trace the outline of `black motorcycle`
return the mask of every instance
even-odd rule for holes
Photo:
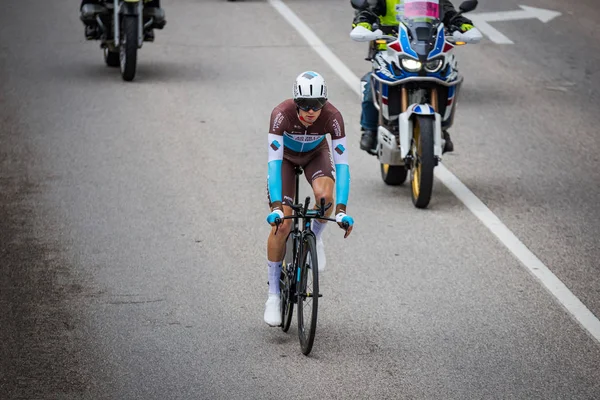
[[[137,50],[142,47],[143,41],[154,42],[154,29],[163,29],[166,23],[164,12],[160,7],[144,7],[144,3],[150,0],[111,0],[97,3],[83,5],[81,9],[81,19],[86,27],[86,39],[91,40],[100,40],[100,46],[104,52],[104,59],[107,65],[113,67],[120,66],[122,78],[126,81],[132,81],[136,75]]]

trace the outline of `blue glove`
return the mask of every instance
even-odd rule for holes
[[[350,234],[353,228],[354,221],[352,217],[348,215],[343,212],[341,212],[336,215],[336,221],[340,227],[346,231],[344,238],[347,238]]]
[[[281,221],[279,221],[280,223],[283,219],[284,215],[282,211],[277,209],[276,209],[269,214],[266,219],[269,224],[273,226],[275,226],[278,218]]]

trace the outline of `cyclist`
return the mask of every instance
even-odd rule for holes
[[[292,227],[292,220],[284,220],[276,227],[276,220],[294,214],[291,208],[295,195],[295,166],[301,166],[313,190],[318,205],[323,197],[326,204],[333,203],[333,191],[334,185],[336,190],[335,218],[339,226],[343,228],[343,223],[348,223],[345,238],[352,232],[354,219],[345,213],[350,187],[350,176],[344,124],[341,113],[328,101],[326,81],[319,73],[307,71],[302,73],[296,78],[293,89],[293,98],[284,101],[274,108],[271,115],[268,139],[268,172],[267,193],[271,211],[266,220],[272,227],[267,244],[269,295],[265,306],[264,321],[271,326],[279,326],[281,323],[279,282],[287,237]],[[322,237],[327,221],[313,220],[312,229],[316,237],[319,272],[324,269],[326,262]],[[326,134],[331,134],[333,153],[333,161],[326,138]],[[325,213],[328,217],[333,209],[329,208]]]
[[[385,34],[397,35],[398,27],[397,10],[403,4],[404,0],[365,0],[356,11],[352,27],[362,26],[371,31],[373,24],[378,24],[378,28]],[[361,118],[360,122],[362,130],[360,145],[361,149],[371,154],[376,155],[378,117],[378,112],[373,104],[370,80],[371,71],[361,78],[363,86],[363,94]],[[470,20],[462,16],[455,17],[457,12],[450,0],[440,0],[440,12],[442,20],[445,26],[465,32],[475,29],[474,34],[479,34]],[[447,129],[443,129],[443,135],[446,144],[442,152],[452,152],[454,147]],[[385,44],[381,44],[376,50],[385,50]],[[353,0],[352,6],[358,8]]]

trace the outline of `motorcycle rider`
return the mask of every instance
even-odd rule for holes
[[[352,5],[356,10],[352,27],[361,26],[372,31],[374,23],[385,34],[397,36],[398,32],[397,7],[402,4],[405,0],[369,0],[359,1],[353,0]],[[363,93],[361,119],[360,123],[362,132],[359,148],[375,156],[377,143],[378,112],[373,103],[370,78],[372,72],[368,72],[361,80],[363,84]],[[450,0],[440,0],[440,10],[442,21],[446,27],[458,29],[462,32],[466,32],[474,28],[472,21],[460,15],[456,18],[457,12]],[[454,147],[448,132],[445,128],[442,133],[446,143],[443,152],[452,152]],[[378,44],[374,51],[386,50],[386,44]],[[360,7],[356,5],[362,3]]]
[[[144,0],[145,4],[144,3],[145,14],[152,16],[155,20],[153,27],[161,30],[166,24],[166,20],[164,17],[164,11],[160,7],[160,0]],[[85,35],[87,39],[95,39],[99,38],[100,34],[95,23],[93,24],[86,23],[86,19],[84,15],[83,8],[86,4],[100,4],[106,1],[101,0],[82,0],[80,6],[81,20],[84,21],[85,29]],[[151,29],[146,35],[144,39],[147,41],[154,41],[154,34]]]

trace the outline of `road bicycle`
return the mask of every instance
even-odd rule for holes
[[[332,206],[331,202],[325,206],[325,199],[321,198],[321,204],[314,209],[309,209],[310,197],[306,197],[304,204],[299,204],[299,177],[303,172],[302,167],[295,167],[295,183],[296,193],[294,203],[291,207],[294,211],[293,215],[279,218],[275,221],[277,226],[285,219],[293,219],[293,225],[286,242],[286,252],[280,277],[280,286],[282,329],[286,333],[290,328],[293,312],[294,304],[297,304],[297,314],[298,332],[301,349],[304,355],[308,355],[312,351],[317,325],[318,299],[323,296],[319,291],[317,247],[316,246],[316,238],[311,229],[311,221],[315,219],[337,222],[335,219],[326,217],[325,212]],[[344,229],[348,229],[348,224],[344,224]]]

